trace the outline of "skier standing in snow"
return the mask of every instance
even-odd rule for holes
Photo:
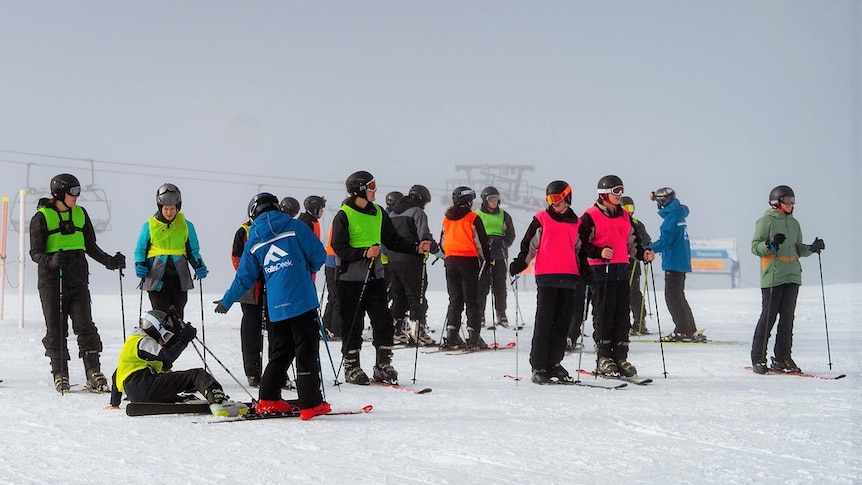
[[[770,209],[756,222],[751,248],[753,254],[760,257],[762,309],[755,331],[752,343],[751,356],[753,371],[758,374],[768,373],[766,357],[768,338],[778,316],[778,323],[771,368],[779,371],[790,372],[802,372],[791,356],[793,331],[797,297],[802,278],[802,269],[799,258],[822,252],[826,246],[822,239],[816,237],[811,244],[804,244],[800,223],[794,218],[795,195],[792,189],[784,184],[772,189],[769,196]]]
[[[320,238],[321,234],[320,224],[319,220],[323,215],[324,208],[326,207],[326,200],[323,196],[312,195],[305,198],[303,203],[305,210],[298,218],[309,226],[317,237]]]
[[[260,414],[293,411],[293,407],[281,398],[281,390],[288,367],[296,357],[296,385],[301,419],[307,419],[330,412],[330,405],[323,400],[320,385],[318,306],[319,302],[311,275],[317,272],[324,263],[326,255],[322,243],[304,223],[279,211],[278,200],[273,194],[263,192],[252,198],[248,206],[248,214],[252,224],[234,281],[217,304],[215,311],[224,314],[244,292],[253,287],[261,271],[265,276],[266,302],[270,322],[267,327],[271,350],[270,359],[261,378],[258,402],[254,410]]]
[[[263,294],[263,275],[261,274],[250,289],[243,294],[238,300],[241,304],[242,316],[240,328],[241,348],[244,371],[250,387],[259,387],[262,371],[262,360],[264,321],[262,302]],[[249,219],[240,226],[234,236],[231,251],[231,263],[237,271],[249,233],[252,221]]]
[[[417,343],[424,346],[435,346],[436,342],[428,335],[426,318],[427,308],[425,293],[427,285],[425,268],[426,254],[389,252],[388,262],[390,281],[390,291],[392,298],[391,312],[395,321],[397,341],[400,329],[407,327],[409,334],[405,333],[406,339],[399,340],[403,343],[412,344]],[[406,196],[395,205],[390,213],[390,217],[397,232],[403,239],[413,242],[430,241],[430,252],[435,253],[439,251],[438,245],[433,239],[424,209],[431,199],[431,192],[424,185],[413,185]]]
[[[125,269],[125,258],[119,251],[113,256],[108,255],[97,245],[95,231],[86,209],[76,204],[81,192],[81,186],[77,178],[70,174],[59,174],[50,181],[51,198],[42,198],[38,201],[37,210],[30,220],[30,257],[38,266],[38,289],[46,325],[46,334],[42,341],[46,354],[49,358],[56,391],[66,393],[70,390],[68,366],[69,355],[67,339],[68,329],[67,319],[71,317],[73,330],[77,337],[79,355],[83,360],[88,389],[100,392],[107,391],[107,380],[100,368],[101,340],[92,316],[87,255],[110,270]]]
[[[654,253],[641,246],[629,213],[619,206],[624,192],[623,181],[617,175],[608,175],[601,178],[597,185],[598,198],[596,203],[587,209],[581,217],[579,231],[580,247],[592,269],[592,296],[596,346],[597,350],[597,372],[604,375],[634,377],[638,374],[636,368],[628,360],[630,320],[629,315],[630,271],[629,256],[648,262],[654,260]]]
[[[248,410],[247,405],[230,401],[215,378],[202,368],[165,372],[196,337],[196,329],[189,323],[184,322],[159,310],[150,310],[142,315],[139,325],[126,340],[120,353],[117,366],[112,378],[113,382],[110,405],[118,409],[124,392],[131,402],[173,403],[182,401],[179,393],[193,389],[201,393],[210,404],[210,411],[217,416],[233,416],[245,414]]]
[[[567,331],[572,320],[575,301],[574,291],[577,287],[580,273],[578,262],[578,216],[570,209],[572,188],[567,182],[558,180],[550,183],[546,189],[547,208],[534,216],[524,235],[518,255],[512,261],[509,272],[514,278],[527,268],[529,261],[535,259],[534,271],[537,289],[537,302],[534,333],[531,341],[530,361],[532,372],[532,382],[539,384],[573,380],[569,373],[561,364],[565,353]]]
[[[341,299],[342,337],[342,350],[346,381],[353,384],[368,385],[370,380],[359,364],[365,313],[370,317],[376,356],[373,377],[375,381],[397,384],[398,374],[392,365],[392,355],[394,328],[393,320],[388,307],[386,285],[382,264],[377,260],[381,254],[381,244],[385,244],[389,251],[424,253],[430,249],[430,241],[415,243],[402,239],[396,231],[389,217],[381,207],[375,203],[377,184],[372,174],[366,171],[358,171],[347,177],[345,184],[349,197],[345,199],[340,209],[333,220],[331,243],[337,257],[339,294]]]
[[[630,263],[632,266],[632,270],[630,278],[630,305],[632,317],[632,327],[629,335],[635,336],[646,335],[650,333],[645,324],[645,305],[644,296],[641,290],[641,272],[640,263],[636,260],[630,257]],[[635,205],[632,197],[624,196],[621,200],[621,205],[631,216],[635,231],[641,242],[645,247],[651,243],[651,238],[647,231],[645,226],[642,221],[634,217],[635,211]]]
[[[481,195],[482,203],[476,214],[481,218],[489,240],[489,252],[488,261],[483,272],[480,276],[478,294],[478,302],[484,323],[487,298],[490,291],[493,291],[493,303],[495,307],[491,310],[496,312],[496,323],[508,328],[508,319],[506,314],[507,304],[507,289],[508,249],[513,243],[515,239],[514,226],[510,215],[500,207],[501,201],[499,190],[492,185],[482,190]]]
[[[153,309],[168,313],[173,306],[180,321],[184,319],[184,311],[188,298],[188,291],[194,288],[192,277],[189,266],[193,267],[195,279],[202,280],[209,273],[200,254],[200,246],[194,226],[181,211],[182,203],[181,193],[175,184],[165,183],[157,189],[156,203],[159,210],[144,223],[136,245],[135,254],[135,266],[136,276],[142,279],[141,288],[147,291]]]
[[[650,199],[656,202],[659,214],[663,220],[660,229],[660,238],[645,247],[662,255],[662,267],[665,277],[665,301],[675,325],[674,332],[661,338],[664,342],[688,341],[690,342],[706,342],[706,336],[697,330],[695,319],[685,296],[685,285],[686,273],[691,272],[691,254],[686,219],[690,210],[677,199],[675,191],[668,186],[650,193]]]
[[[482,311],[478,302],[478,282],[482,267],[489,252],[488,239],[481,219],[471,210],[476,194],[470,187],[459,186],[452,193],[453,205],[448,208],[444,216],[440,244],[445,255],[444,263],[449,301],[446,318],[445,333],[440,346],[444,349],[454,349],[464,347],[471,349],[482,349],[488,347],[480,336]],[[460,336],[461,314],[466,309],[468,338],[466,344]]]

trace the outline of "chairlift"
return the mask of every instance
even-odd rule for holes
[[[78,198],[78,204],[86,209],[96,233],[101,233],[112,229],[111,220],[111,205],[104,190],[92,183],[87,185],[82,185],[80,194]],[[36,205],[40,197],[50,196],[50,188],[36,188],[29,185],[30,165],[28,164],[27,172],[28,184],[26,189],[27,199],[25,214],[26,220],[22,222],[18,220],[18,211],[17,207],[20,202],[20,190],[17,194],[10,208],[10,214],[14,215],[10,219],[10,224],[15,232],[24,231],[29,232],[29,220],[36,211]],[[91,180],[95,177],[92,165],[93,161],[91,159]]]

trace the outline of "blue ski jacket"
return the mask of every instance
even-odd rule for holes
[[[691,272],[691,253],[686,218],[689,214],[689,208],[681,203],[676,198],[657,212],[663,219],[660,229],[660,236],[658,240],[654,241],[644,248],[662,254],[662,271]]]

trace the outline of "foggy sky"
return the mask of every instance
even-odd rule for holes
[[[754,224],[766,209],[771,187],[785,183],[795,189],[805,239],[824,238],[823,270],[827,283],[862,280],[854,248],[860,239],[857,190],[862,180],[862,75],[862,7],[855,1],[445,2],[222,2],[0,1],[0,149],[68,157],[72,160],[0,152],[0,194],[13,198],[20,187],[46,188],[53,174],[69,171],[105,190],[111,202],[113,230],[99,235],[101,247],[131,256],[140,227],[155,210],[155,190],[162,182],[175,182],[183,192],[183,210],[198,228],[203,255],[213,273],[205,290],[220,293],[231,281],[230,243],[250,197],[262,189],[302,199],[313,192],[328,198],[328,220],[344,196],[343,181],[350,172],[367,169],[377,177],[381,195],[421,182],[433,190],[429,216],[433,232],[439,233],[447,179],[463,177],[453,167],[466,164],[534,164],[527,181],[541,188],[554,179],[567,180],[574,188],[574,209],[580,214],[594,199],[597,179],[611,173],[621,176],[654,238],[660,221],[646,194],[669,185],[691,209],[688,228],[692,238],[737,237],[745,285],[758,285],[757,260],[749,251]],[[819,284],[816,256],[803,263],[805,284]],[[519,241],[532,213],[518,210],[513,214]],[[94,279],[115,284],[115,274],[93,267]],[[17,258],[16,234],[10,233],[9,260]],[[83,159],[96,159],[94,178]]]

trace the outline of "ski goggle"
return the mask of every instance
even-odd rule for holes
[[[366,184],[365,190],[373,192],[376,192],[377,188],[376,180],[372,180]]]
[[[561,193],[557,194],[550,194],[546,196],[546,200],[549,205],[554,205],[559,203],[564,200],[570,195],[572,190],[570,185],[568,185]]]
[[[609,193],[618,196],[622,196],[624,193],[624,187],[623,185],[619,185],[608,189],[599,189],[598,192],[600,194],[607,194]]]
[[[625,204],[621,206],[629,213],[632,214],[634,214],[635,208],[634,204]]]
[[[69,187],[66,191],[70,196],[76,197],[80,196],[81,191],[81,187],[79,186],[72,186],[74,187]]]
[[[485,199],[489,202],[499,202],[500,198],[500,196],[498,195],[488,195]]]
[[[779,202],[786,205],[795,205],[795,197],[793,196],[783,196],[779,198]]]

